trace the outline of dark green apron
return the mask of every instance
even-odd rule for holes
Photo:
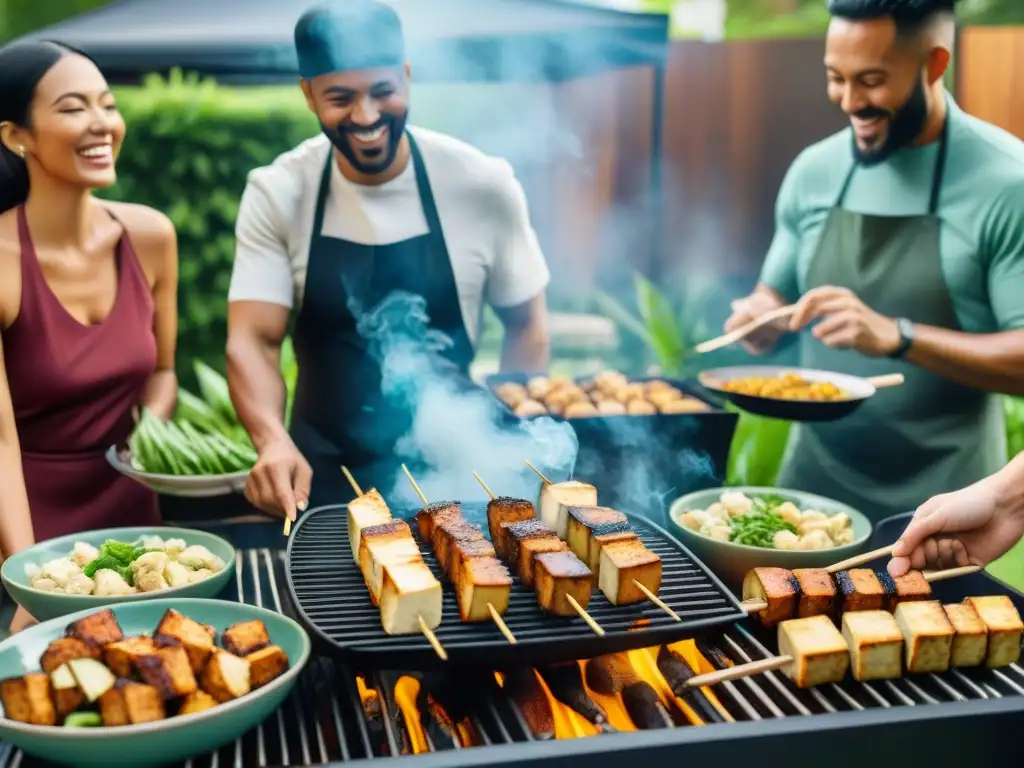
[[[831,497],[857,508],[875,520],[914,509],[931,496],[965,487],[999,470],[1007,462],[1004,418],[1000,396],[968,388],[901,360],[866,357],[852,350],[832,350],[805,331],[800,338],[800,366],[868,377],[898,372],[906,376],[903,387],[881,390],[849,416],[836,422],[795,424],[779,484]],[[804,291],[827,285],[849,288],[871,309],[890,317],[904,317],[915,323],[960,330],[940,261],[940,221],[937,210],[947,150],[948,118],[938,148],[927,215],[911,216],[866,215],[843,210],[842,205],[857,164],[850,168],[809,266]]]

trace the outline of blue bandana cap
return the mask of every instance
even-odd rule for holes
[[[393,8],[375,0],[334,0],[310,8],[300,18],[295,27],[294,36],[301,78],[308,79],[334,72],[404,66],[406,59],[401,21]]]

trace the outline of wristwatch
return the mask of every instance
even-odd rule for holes
[[[897,318],[896,322],[900,337],[900,342],[898,346],[888,357],[898,359],[903,358],[912,345],[914,340],[914,326],[912,322],[905,318]]]

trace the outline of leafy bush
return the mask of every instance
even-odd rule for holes
[[[118,103],[128,125],[128,136],[118,164],[119,183],[104,195],[114,199],[149,205],[169,215],[178,232],[180,261],[178,371],[187,386],[192,386],[192,360],[197,358],[223,371],[227,297],[234,247],[234,224],[247,173],[316,133],[316,121],[308,111],[298,88],[225,88],[177,74],[165,80],[155,76],[147,79],[142,87],[117,88]]]

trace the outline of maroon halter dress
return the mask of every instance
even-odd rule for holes
[[[114,306],[105,321],[88,327],[71,316],[51,290],[42,273],[28,228],[24,208],[18,208],[22,290],[20,310],[14,322],[0,333],[22,457],[22,465],[36,541],[99,528],[162,524],[156,493],[115,471],[103,456],[109,446],[125,442],[133,428],[132,408],[139,404],[156,365],[155,313],[152,295],[127,233],[122,236],[116,250],[118,282]]]

